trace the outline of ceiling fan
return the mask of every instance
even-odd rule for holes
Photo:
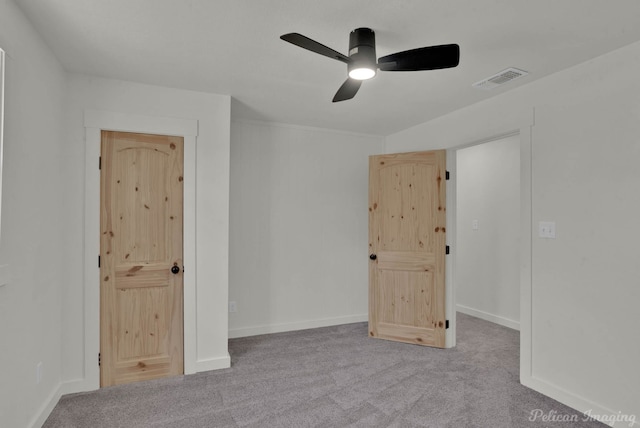
[[[333,99],[333,103],[353,98],[358,91],[363,80],[371,79],[375,76],[378,69],[382,71],[415,71],[440,69],[456,67],[459,63],[459,46],[455,44],[440,45],[425,47],[399,52],[381,57],[376,62],[375,35],[374,31],[368,28],[357,28],[350,33],[349,44],[349,56],[344,55],[299,33],[290,33],[282,35],[281,39],[295,45],[327,57],[346,63],[349,76],[339,89]]]

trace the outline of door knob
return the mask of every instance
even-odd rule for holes
[[[174,265],[171,269],[171,272],[174,274],[178,274],[180,272],[180,268],[178,266]]]
[[[370,254],[369,258],[372,260],[376,260],[377,259],[377,255],[375,254]]]

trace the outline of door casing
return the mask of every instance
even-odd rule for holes
[[[532,152],[532,135],[533,117],[524,119],[519,128],[496,134],[476,140],[459,143],[447,149],[447,169],[450,173],[451,178],[447,183],[447,243],[450,247],[450,253],[446,258],[445,279],[446,316],[450,323],[450,328],[446,331],[445,342],[445,348],[456,347],[456,324],[455,320],[456,306],[456,262],[457,250],[455,245],[456,241],[456,199],[456,154],[458,150],[516,135],[520,136],[520,287],[520,380],[532,377],[531,353],[532,345],[531,317],[532,291],[532,271],[531,248],[533,227],[532,222],[531,164]]]
[[[184,373],[189,374],[196,372],[196,204],[195,196],[196,184],[196,141],[198,133],[198,120],[118,113],[95,110],[85,110],[84,115],[85,139],[85,166],[84,261],[84,378],[74,384],[68,392],[85,391],[98,389],[100,384],[100,371],[97,363],[100,346],[100,320],[99,316],[100,302],[100,287],[98,261],[98,255],[100,251],[100,171],[98,167],[102,130],[181,136],[184,140],[184,217],[183,256],[185,261],[184,282]]]

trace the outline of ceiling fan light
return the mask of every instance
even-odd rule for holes
[[[373,78],[376,74],[376,70],[371,68],[365,67],[360,67],[358,68],[354,68],[349,71],[349,77],[356,80],[365,80]]]

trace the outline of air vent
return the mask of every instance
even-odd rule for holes
[[[515,68],[508,68],[488,78],[482,80],[471,85],[476,88],[486,90],[490,90],[495,88],[508,82],[526,75],[530,73],[526,71]]]

